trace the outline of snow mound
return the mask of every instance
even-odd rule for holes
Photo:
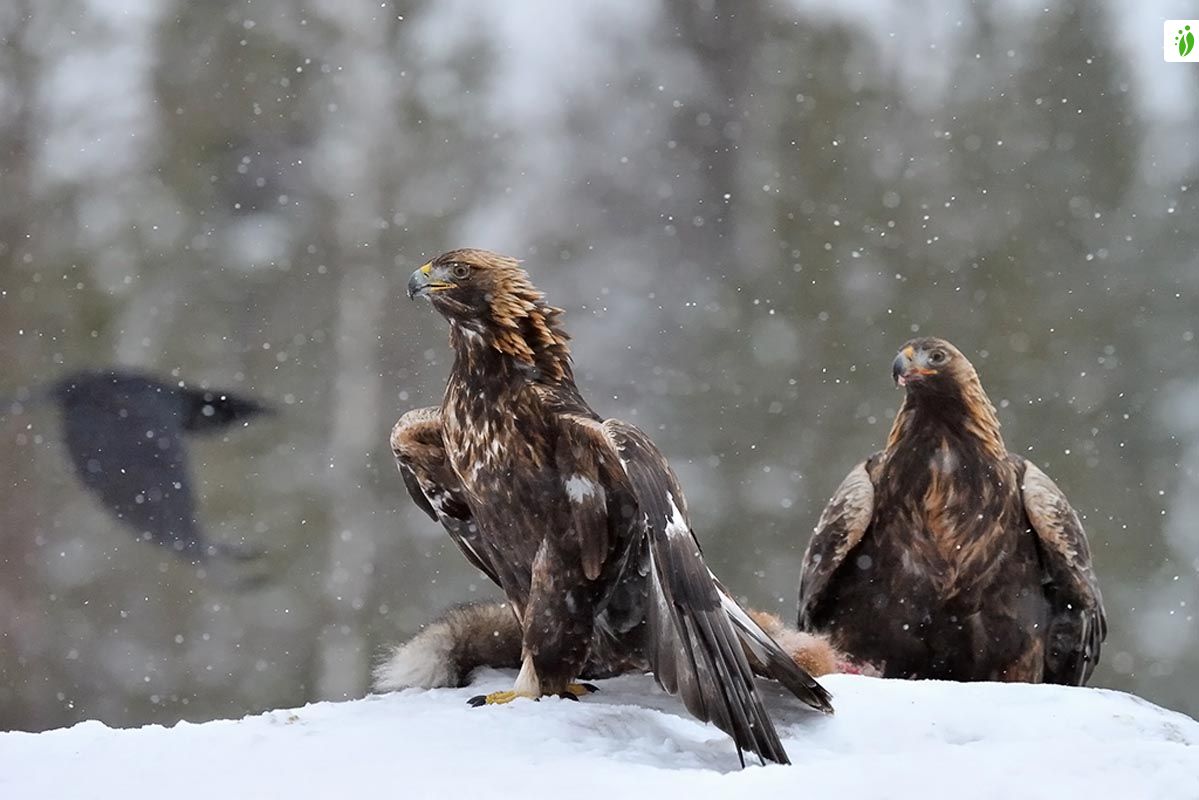
[[[779,792],[779,797],[1010,798],[1118,797],[1199,798],[1199,722],[1115,691],[1048,686],[891,681],[854,676],[829,676],[823,681],[835,696],[837,715],[828,717],[808,711],[772,686],[765,687],[768,703],[794,765],[740,768],[729,739],[711,726],[697,722],[645,675],[597,682],[601,691],[578,702],[552,698],[473,710],[465,702],[472,695],[511,687],[513,675],[489,670],[470,689],[413,690],[344,703],[323,703],[231,721],[118,730],[94,721],[40,734],[0,733],[0,797],[239,798],[431,797],[500,796],[578,800],[638,796],[743,797],[752,792]]]

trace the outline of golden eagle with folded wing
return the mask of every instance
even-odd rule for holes
[[[410,297],[426,297],[448,322],[455,359],[441,406],[407,412],[395,426],[390,440],[403,478],[415,502],[446,529],[468,560],[501,587],[522,627],[520,668],[513,691],[476,698],[480,705],[546,695],[576,696],[585,690],[576,679],[649,668],[668,692],[680,694],[689,712],[729,733],[739,749],[785,764],[786,754],[755,685],[754,672],[775,678],[808,705],[829,712],[829,695],[770,638],[721,586],[704,563],[678,480],[654,442],[633,425],[597,416],[577,389],[560,309],[549,306],[516,260],[481,250],[457,250],[440,256],[414,272],[407,287]]]
[[[889,677],[1083,684],[1093,672],[1107,628],[1103,606],[1082,524],[1062,492],[1037,466],[1006,450],[995,411],[970,361],[950,343],[936,338],[919,338],[905,344],[893,363],[893,378],[907,393],[884,448],[854,468],[827,504],[806,551],[800,583],[799,628],[828,635],[834,645]]]

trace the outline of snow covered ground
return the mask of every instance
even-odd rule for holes
[[[527,800],[659,796],[696,798],[748,796],[749,792],[776,791],[780,798],[887,797],[1054,798],[1199,798],[1199,722],[1114,691],[1046,686],[889,681],[853,676],[830,676],[823,680],[835,695],[837,715],[825,718],[770,690],[770,704],[794,765],[740,768],[727,736],[692,719],[647,677],[633,676],[598,682],[602,692],[577,702],[554,699],[475,709],[465,703],[470,695],[510,687],[512,674],[487,671],[470,689],[405,692],[344,703],[321,703],[237,720],[115,731],[95,721],[41,734],[0,733],[0,798],[285,798],[518,796]]]

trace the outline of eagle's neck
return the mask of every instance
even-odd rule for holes
[[[1006,459],[1007,453],[1000,431],[1000,424],[994,408],[975,375],[958,384],[953,393],[938,393],[909,391],[888,436],[887,452],[892,453],[901,448],[919,447],[922,442],[935,449],[947,442],[959,441],[977,447],[982,454],[996,460]]]
[[[537,323],[527,319],[515,327],[497,330],[496,326],[469,321],[452,322],[450,339],[456,355],[442,404],[443,435],[447,453],[468,491],[481,490],[482,483],[511,473],[514,458],[527,458],[538,465],[552,453],[553,440],[548,431],[549,419],[544,405],[546,396],[576,395],[565,337],[542,320]]]
[[[522,303],[505,303],[482,320],[451,320],[450,342],[455,352],[455,374],[485,380],[485,384],[508,387],[513,380],[550,384],[573,383],[573,372],[567,335],[559,322],[561,311],[538,300]]]

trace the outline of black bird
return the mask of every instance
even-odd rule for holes
[[[262,552],[242,546],[206,542],[198,522],[187,462],[186,436],[213,433],[241,420],[271,411],[257,401],[223,391],[196,389],[166,384],[146,375],[128,371],[109,370],[76,372],[51,385],[41,396],[54,401],[61,411],[66,445],[77,474],[85,486],[98,497],[107,509],[140,538],[170,549],[189,562],[198,563],[211,555],[242,559],[260,556]]]

